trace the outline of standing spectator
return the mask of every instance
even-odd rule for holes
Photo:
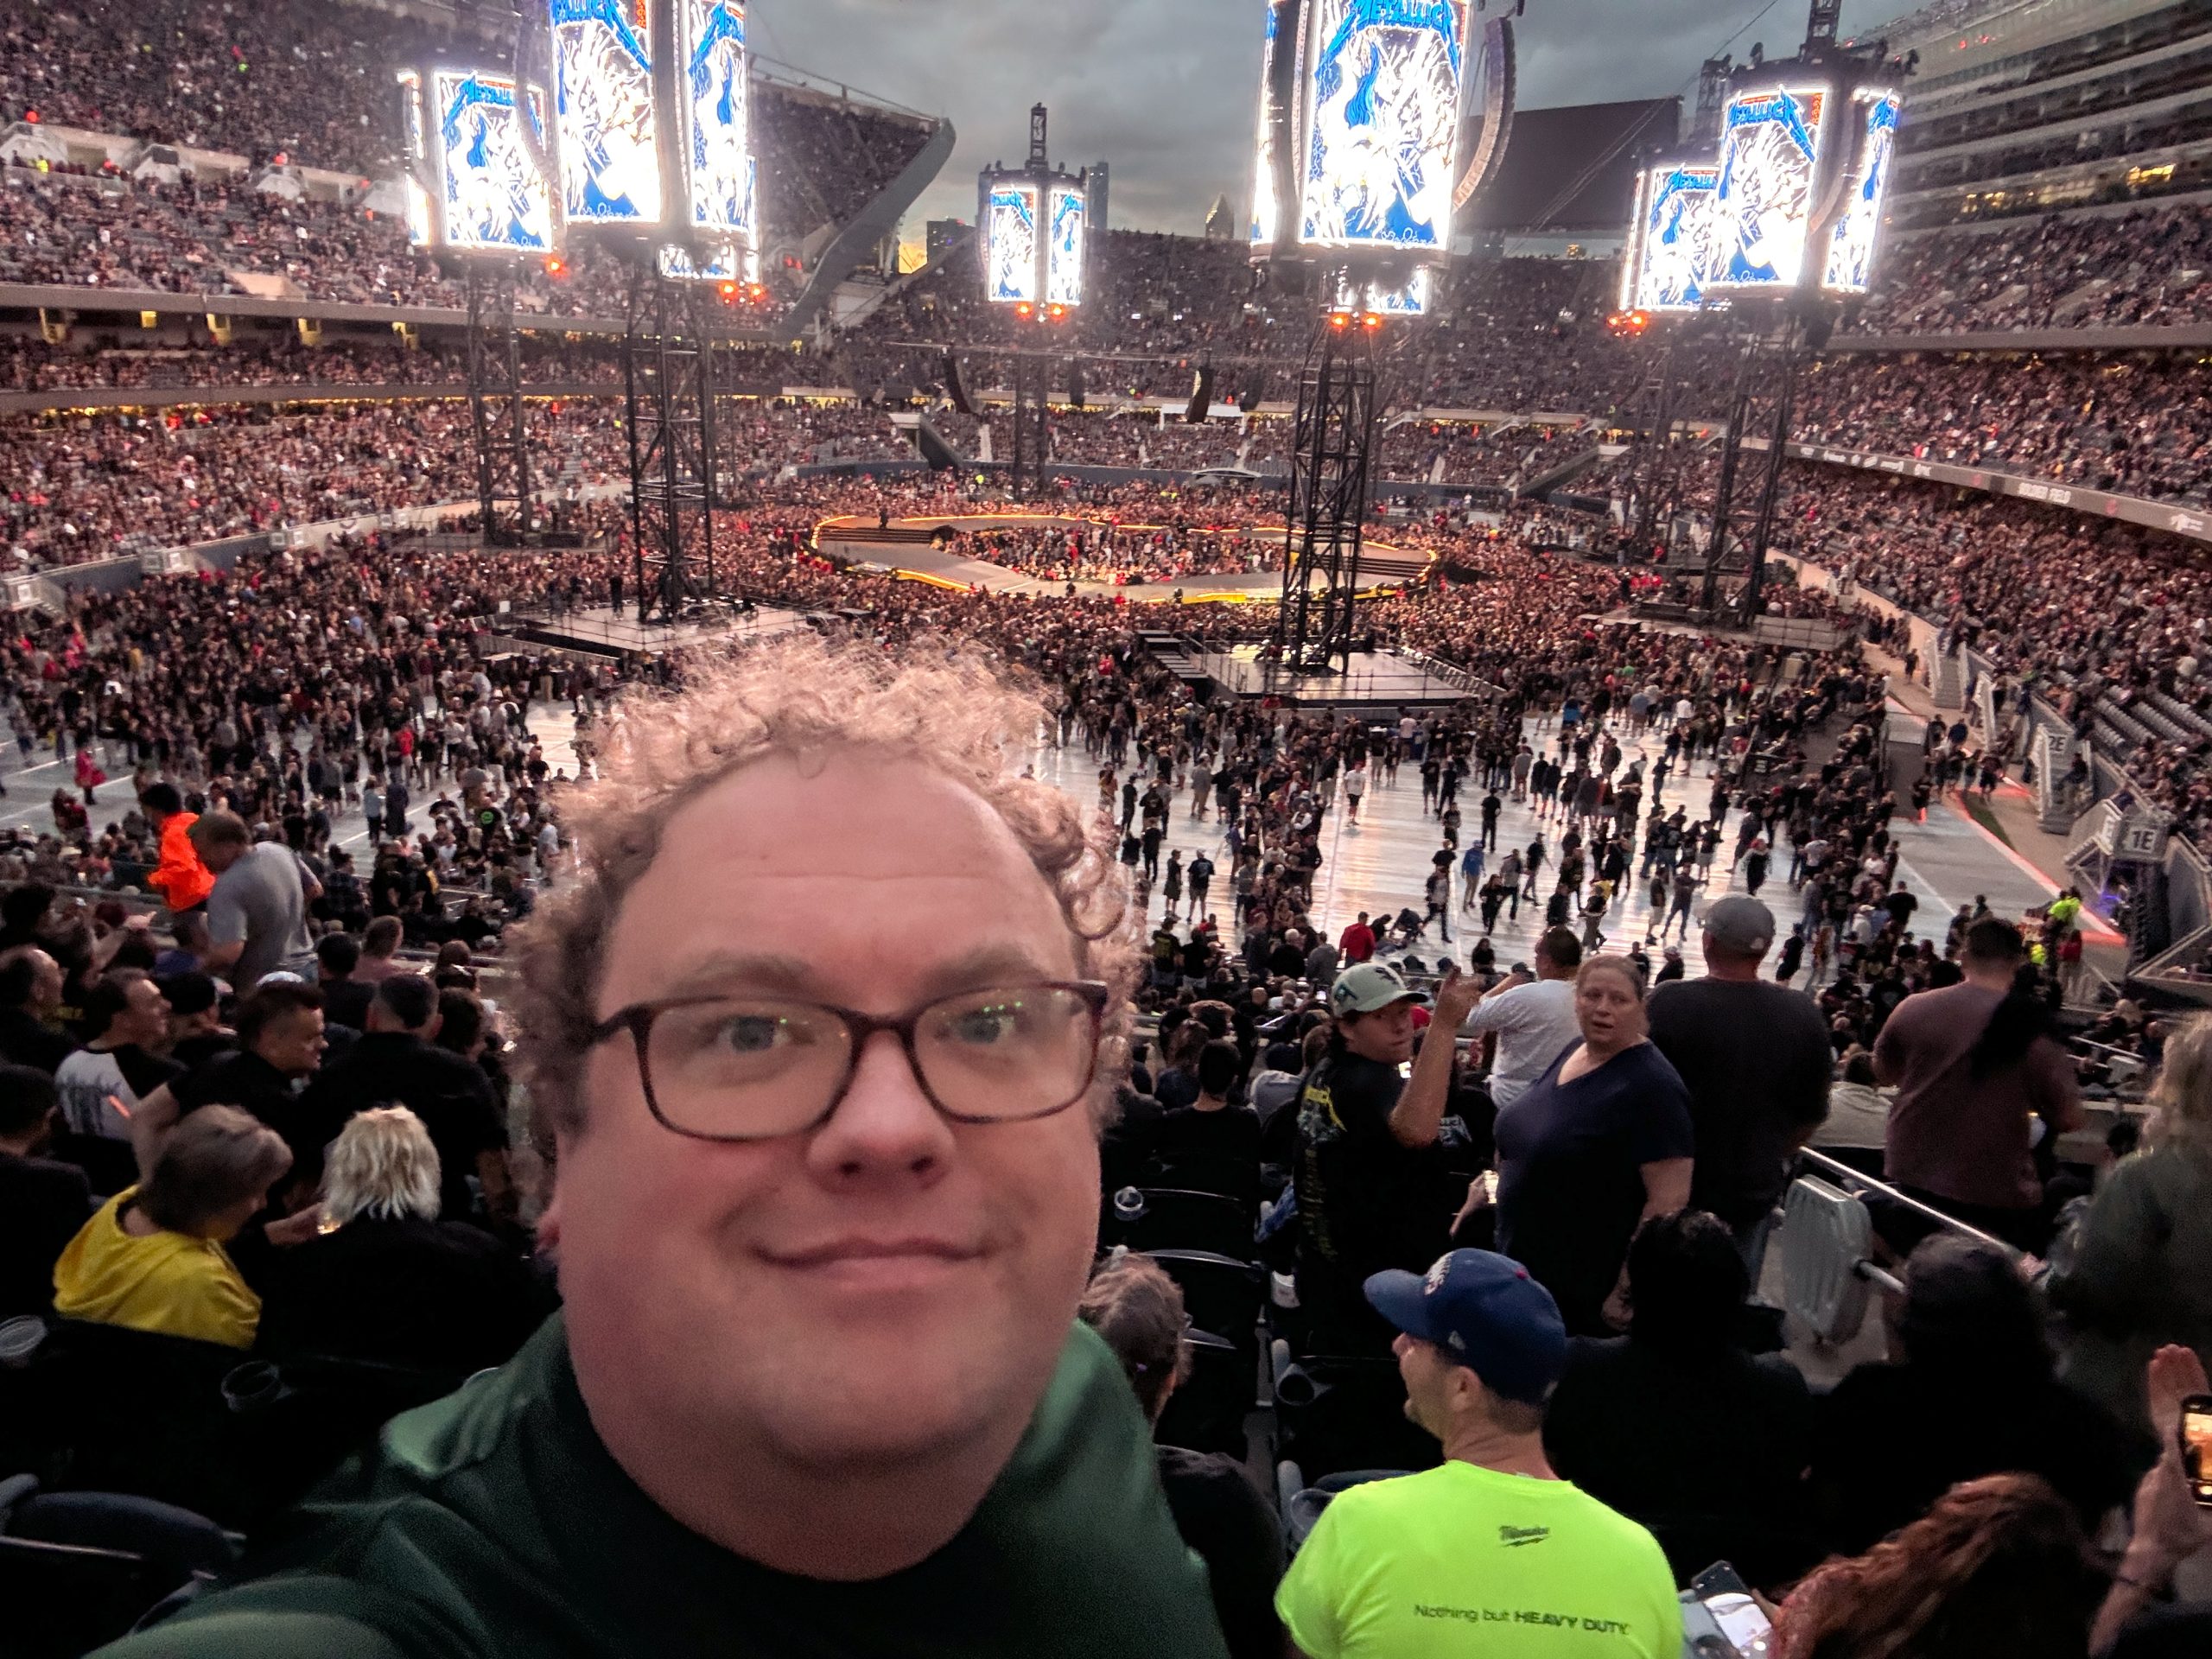
[[[359,958],[350,976],[351,979],[372,985],[395,974],[407,971],[396,957],[403,942],[404,926],[397,916],[378,916],[371,920],[365,930]]]
[[[1160,1484],[1184,1541],[1205,1561],[1217,1612],[1233,1659],[1281,1659],[1283,1636],[1272,1604],[1284,1567],[1283,1538],[1276,1513],[1240,1464],[1227,1456],[1155,1444]],[[1093,1277],[1077,1311],[1114,1351],[1155,1434],[1167,1404],[1188,1370],[1187,1320],[1182,1291],[1159,1265],[1143,1255],[1130,1255],[1103,1266]]]
[[[1439,987],[1431,1027],[1440,1040],[1425,1045],[1408,1079],[1398,1070],[1413,1055],[1413,1006],[1421,999],[1387,965],[1368,962],[1343,970],[1331,988],[1329,1007],[1334,1024],[1328,1050],[1309,1074],[1300,1099],[1294,1179],[1300,1219],[1296,1284],[1315,1351],[1351,1354],[1381,1350],[1389,1332],[1367,1306],[1362,1287],[1370,1274],[1399,1265],[1423,1243],[1441,1237],[1442,1216],[1430,1226],[1421,1201],[1434,1181],[1430,1154],[1439,1140],[1452,1069],[1453,1044],[1442,1039],[1459,1027],[1476,995],[1473,982],[1452,969]]]
[[[1826,1021],[1812,999],[1763,978],[1758,969],[1774,937],[1775,921],[1766,905],[1753,898],[1730,895],[1713,904],[1703,922],[1704,976],[1654,988],[1649,1004],[1650,1038],[1688,1088],[1697,1160],[1690,1206],[1719,1216],[1736,1235],[1755,1291],[1775,1206],[1785,1187],[1790,1160],[1827,1115],[1833,1052]]]
[[[315,974],[315,949],[305,926],[307,905],[315,896],[297,856],[289,848],[276,842],[253,843],[245,823],[231,812],[218,810],[201,815],[190,828],[190,842],[216,880],[207,899],[211,943],[206,961],[209,970],[226,976],[240,995],[247,995],[266,975],[282,970],[311,982]]]
[[[1573,1339],[1544,1426],[1547,1453],[1563,1478],[1654,1531],[1681,1582],[1716,1560],[1730,1560],[1754,1586],[1781,1583],[1803,1567],[1808,1553],[1802,1489],[1814,1407],[1803,1377],[1785,1357],[1748,1355],[1737,1345],[1737,1328],[1749,1283],[1731,1230],[1717,1217],[1692,1209],[1644,1222],[1630,1247],[1627,1261],[1630,1323],[1625,1338]]]
[[[0,1065],[0,1319],[45,1314],[52,1306],[54,1264],[93,1209],[91,1192],[84,1172],[76,1166],[45,1158],[56,1118],[56,1092],[52,1077],[29,1066]]]
[[[36,946],[24,945],[0,953],[0,1061],[32,1067],[52,1075],[77,1046],[55,1023],[62,1004],[65,980],[61,967],[50,954]]]
[[[1497,1236],[1500,1250],[1524,1264],[1556,1299],[1571,1334],[1600,1336],[1625,1323],[1625,1258],[1630,1240],[1643,1220],[1683,1208],[1692,1190],[1694,1141],[1687,1091],[1672,1066],[1649,1039],[1640,980],[1624,958],[1600,957],[1583,963],[1574,982],[1580,1040],[1555,1058],[1531,1087],[1497,1116],[1495,1130],[1498,1164]],[[1479,1181],[1469,1193],[1471,1204],[1484,1190]]]
[[[1575,1011],[1574,976],[1584,954],[1580,942],[1567,929],[1551,929],[1539,938],[1533,954],[1534,978],[1518,968],[1484,995],[1464,1028],[1464,1035],[1496,1034],[1496,1051],[1488,1079],[1489,1093],[1501,1109],[1520,1098],[1564,1051],[1580,1038]]]
[[[2028,1250],[2042,1248],[2042,1188],[2033,1163],[2031,1120],[2041,1118],[2044,1133],[2055,1136],[2081,1127],[2083,1118],[2070,1059],[2046,1032],[2044,1010],[2034,998],[2015,994],[2015,980],[2026,952],[2018,928],[1993,916],[1974,922],[1965,932],[1962,983],[1909,995],[1885,1024],[1873,1050],[1879,1080],[1899,1089],[1889,1118],[1885,1164],[1886,1177],[1910,1196]]]
[[[172,914],[194,909],[205,903],[215,883],[215,876],[202,861],[188,835],[199,815],[185,810],[181,793],[174,784],[157,780],[140,796],[140,805],[156,836],[159,852],[159,866],[147,879],[149,886],[162,893]]]
[[[238,1106],[278,1132],[292,1152],[296,1177],[319,1180],[323,1148],[340,1127],[301,1096],[297,1089],[319,1066],[326,1046],[321,994],[307,984],[280,980],[263,985],[242,1001],[237,1012],[235,1046],[146,1097],[132,1117],[130,1129],[140,1170],[149,1171],[171,1128],[209,1104]]]
[[[130,1119],[148,1095],[183,1074],[183,1068],[155,1052],[168,1046],[170,1007],[150,976],[137,969],[111,969],[84,995],[82,1012],[88,1043],[65,1059],[55,1073],[63,1122],[72,1135],[106,1141],[121,1152],[130,1144]]]
[[[144,1183],[118,1194],[92,1216],[64,1250],[54,1269],[55,1313],[60,1316],[244,1349],[253,1344],[262,1306],[223,1249],[264,1206],[272,1186],[284,1175],[291,1161],[282,1138],[244,1111],[227,1106],[208,1106],[166,1137]]]
[[[2145,1367],[2160,1345],[2178,1343],[2212,1362],[2212,1015],[2197,1014],[2166,1039],[2160,1071],[2150,1093],[2152,1111],[2143,1150],[2122,1160],[2101,1182],[2075,1236],[2063,1268],[2054,1273],[2047,1286],[2054,1306],[2067,1316],[2069,1338],[2060,1375],[2147,1440],[2152,1433],[2144,1394]]]
[[[1373,957],[1376,946],[1376,935],[1370,924],[1369,912],[1357,912],[1355,920],[1344,929],[1338,943],[1344,964],[1348,967],[1365,963]]]
[[[1547,1630],[1541,1651],[1566,1655],[1608,1653],[1626,1659],[1676,1659],[1681,1649],[1681,1614],[1665,1556],[1649,1532],[1555,1474],[1544,1452],[1545,1402],[1564,1365],[1567,1342],[1559,1309],[1522,1267],[1491,1252],[1460,1249],[1439,1259],[1424,1276],[1404,1271],[1376,1275],[1367,1291],[1376,1311],[1402,1333],[1394,1345],[1408,1391],[1407,1415],[1441,1442],[1445,1461],[1435,1470],[1355,1485],[1334,1497],[1296,1556],[1275,1603],[1297,1652],[1316,1659],[1421,1659],[1513,1650],[1484,1622],[1491,1610],[1508,1621],[1524,1610],[1541,1610],[1569,1628]]]

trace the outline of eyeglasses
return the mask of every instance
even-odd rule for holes
[[[588,1033],[593,1046],[626,1029],[632,1039],[645,1103],[660,1124],[680,1135],[717,1141],[751,1141],[807,1132],[830,1121],[849,1090],[864,1043],[880,1031],[897,1033],[924,1096],[946,1118],[963,1123],[1021,1122],[1052,1116],[1082,1100],[1091,1084],[1109,988],[1096,982],[1047,982],[965,991],[933,1001],[901,1017],[884,1018],[830,1005],[766,996],[718,995],[635,1004],[614,1014]]]

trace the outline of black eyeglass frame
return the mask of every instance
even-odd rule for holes
[[[1039,981],[1004,986],[984,986],[935,998],[895,1017],[878,1016],[837,1005],[780,997],[762,999],[830,1014],[844,1025],[849,1040],[844,1071],[818,1116],[796,1128],[757,1134],[715,1135],[684,1128],[672,1122],[658,1104],[652,1082],[648,1046],[652,1026],[663,1014],[680,1008],[733,1001],[729,994],[705,995],[634,1003],[620,1009],[586,1033],[585,1049],[595,1048],[625,1030],[632,1038],[638,1074],[649,1113],[664,1129],[686,1138],[725,1144],[747,1144],[811,1133],[829,1122],[844,1101],[868,1039],[881,1032],[898,1034],[911,1073],[920,1092],[939,1116],[959,1124],[984,1125],[1033,1122],[1058,1115],[1081,1102],[1093,1086],[1111,987],[1098,981]],[[954,1110],[938,1097],[925,1076],[916,1045],[920,1020],[946,1002],[996,991],[1016,992],[1042,990],[1069,992],[1079,997],[1090,1011],[1090,1052],[1081,1086],[1067,1099],[1050,1107],[1010,1116],[982,1116]]]

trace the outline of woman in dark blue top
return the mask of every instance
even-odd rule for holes
[[[1625,957],[1597,956],[1584,962],[1576,979],[1576,1012],[1582,1039],[1562,1052],[1534,1085],[1497,1116],[1497,1249],[1522,1263],[1554,1295],[1572,1334],[1605,1335],[1625,1324],[1622,1275],[1629,1242],[1643,1217],[1678,1211],[1688,1202],[1694,1147],[1688,1091],[1671,1064],[1649,1042],[1640,978]]]

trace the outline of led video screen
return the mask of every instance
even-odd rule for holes
[[[1796,288],[1803,272],[1826,97],[1823,88],[1786,87],[1736,95],[1726,106],[1714,204],[1719,223],[1719,260],[1707,278],[1711,286],[1751,289]]]
[[[1078,190],[1056,188],[1051,191],[1051,233],[1047,259],[1046,303],[1077,307],[1083,302],[1087,205],[1084,194]]]
[[[1875,251],[1888,183],[1900,106],[1898,94],[1885,91],[1862,91],[1854,98],[1854,111],[1864,111],[1852,124],[1858,148],[1853,157],[1842,215],[1833,233],[1823,274],[1823,287],[1834,293],[1864,294],[1870,287]]]
[[[555,64],[555,95],[565,214],[571,223],[621,226],[658,225],[663,215],[663,199],[652,91],[652,59],[648,16],[621,0],[550,0]]]
[[[1343,311],[1364,311],[1389,317],[1412,317],[1427,315],[1432,298],[1433,272],[1430,266],[1416,266],[1405,284],[1395,287],[1376,280],[1357,289],[1340,272],[1337,288],[1337,309]]]
[[[410,243],[416,247],[429,245],[435,238],[429,193],[421,180],[429,175],[429,160],[421,74],[413,70],[405,70],[397,75],[403,99],[403,118],[409,168],[403,181]]]
[[[1442,250],[1448,246],[1464,67],[1465,0],[1313,0],[1310,48],[1302,74],[1306,136],[1300,171],[1300,241],[1317,247]]]
[[[687,175],[690,222],[697,228],[749,241],[754,237],[755,162],[749,147],[747,60],[744,10],[730,0],[677,0],[683,71],[679,104],[680,144]]]
[[[760,260],[756,251],[747,248],[723,248],[712,251],[702,264],[695,261],[688,249],[671,244],[658,251],[658,265],[662,275],[672,279],[717,282],[757,282]]]
[[[1039,267],[1038,193],[1033,185],[998,184],[990,191],[986,219],[987,299],[994,303],[1036,302]]]
[[[1286,22],[1294,17],[1298,0],[1264,0],[1267,13],[1255,151],[1255,168],[1250,239],[1255,248],[1272,246],[1279,232],[1280,210],[1276,177],[1283,103],[1278,88],[1279,52],[1294,48],[1294,29],[1286,29]]]
[[[555,245],[555,221],[551,185],[539,162],[548,141],[542,94],[530,87],[519,98],[512,79],[491,73],[440,70],[432,78],[438,125],[439,181],[445,244],[454,248],[485,251],[546,252]]]
[[[1625,308],[1660,312],[1694,311],[1699,308],[1708,272],[1713,269],[1717,239],[1716,194],[1719,168],[1712,165],[1666,164],[1649,168],[1646,174],[1636,231],[1635,266]]]

